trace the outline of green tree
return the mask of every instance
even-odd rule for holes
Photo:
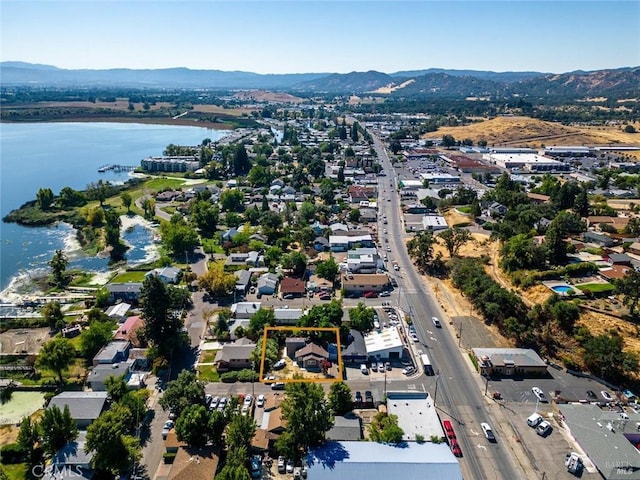
[[[336,188],[336,184],[332,180],[328,178],[324,178],[320,183],[320,197],[323,201],[325,205],[333,205],[335,202],[335,198],[334,189]]]
[[[40,434],[42,438],[43,450],[51,456],[66,444],[74,440],[78,436],[78,431],[76,421],[71,417],[68,405],[65,406],[63,411],[55,405],[45,409],[39,425]]]
[[[316,213],[316,209],[314,204],[308,201],[304,201],[301,205],[298,211],[298,216],[301,222],[305,224],[309,224],[314,218]]]
[[[52,274],[55,285],[62,286],[65,282],[65,273],[69,262],[66,256],[62,250],[58,249],[54,253],[53,257],[49,262],[49,266],[52,270]]]
[[[174,214],[169,222],[165,222],[161,224],[160,229],[163,245],[176,256],[183,255],[185,251],[192,251],[198,245],[199,241],[197,233],[194,228],[187,224],[180,214]]]
[[[436,241],[432,233],[424,231],[417,234],[407,242],[407,252],[421,271],[426,271],[431,267],[433,260],[433,246]]]
[[[82,332],[80,338],[80,350],[83,357],[87,359],[90,359],[94,357],[102,347],[109,343],[113,337],[113,332],[116,326],[111,320],[102,322],[100,321],[95,321],[90,324],[89,328]]]
[[[36,195],[36,202],[39,208],[44,211],[49,210],[54,201],[54,194],[50,188],[40,188]]]
[[[552,305],[550,309],[553,316],[564,331],[568,332],[572,332],[575,324],[578,320],[580,316],[580,312],[578,306],[573,303],[564,301],[559,301]]]
[[[355,208],[356,209],[351,209],[349,212],[348,218],[350,222],[354,223],[358,223],[360,219],[361,213],[359,209]]]
[[[244,198],[244,194],[240,190],[236,189],[230,189],[222,192],[220,196],[219,203],[221,207],[222,211],[229,212],[241,212],[243,209]]]
[[[470,232],[464,228],[460,227],[453,227],[440,232],[439,237],[443,242],[451,258],[452,257],[457,256],[460,248],[472,239],[472,236]]]
[[[456,145],[457,143],[455,139],[452,135],[443,135],[442,140],[442,146],[446,148],[450,148]]]
[[[251,476],[247,469],[245,465],[232,465],[226,464],[218,474],[216,474],[216,480],[251,480]]]
[[[329,406],[335,415],[343,415],[353,410],[354,406],[351,390],[347,384],[343,382],[335,382],[331,384],[328,396]]]
[[[324,396],[322,386],[316,383],[301,382],[299,383],[289,383],[286,388],[286,397],[281,406],[283,418],[287,419],[287,435],[282,435],[276,442],[277,449],[295,453],[292,458],[297,459],[311,447],[319,444],[324,441],[326,432],[332,427],[334,422],[332,412]]]
[[[587,194],[587,188],[583,186],[580,190],[578,194],[576,195],[573,207],[573,211],[578,215],[583,218],[589,216],[589,202]]]
[[[42,309],[42,316],[46,319],[47,323],[52,330],[59,330],[65,326],[64,317],[61,308],[61,304],[57,301],[52,301],[45,304]]]
[[[317,264],[315,273],[319,277],[327,280],[331,282],[335,282],[338,277],[339,273],[339,266],[333,257],[331,257],[326,260]]]
[[[266,249],[264,256],[265,258],[265,262],[268,267],[275,267],[279,262],[284,252],[280,247],[276,246],[272,246]]]
[[[123,206],[127,209],[127,213],[130,213],[130,209],[133,200],[131,194],[128,192],[121,192],[120,196]]]
[[[213,204],[207,200],[198,200],[191,203],[189,209],[190,215],[190,219],[197,229],[198,228],[203,235],[212,237],[216,230],[219,219],[219,211],[218,206]]]
[[[373,420],[369,427],[369,438],[375,442],[396,444],[401,442],[404,434],[403,430],[398,426],[398,419],[396,415],[388,414],[385,412],[380,412],[375,415]]]
[[[232,164],[233,172],[235,176],[242,176],[247,174],[251,168],[251,164],[246,151],[244,144],[241,143],[237,145],[234,154]]]
[[[616,283],[617,292],[623,295],[623,304],[629,308],[629,312],[632,317],[636,317],[638,312],[637,313],[638,304],[640,300],[640,272],[631,268],[623,278],[619,279]]]
[[[222,264],[217,264],[211,266],[203,275],[198,278],[199,287],[206,291],[210,295],[215,298],[220,298],[230,294],[235,288],[237,279],[234,274],[224,271],[224,268]]]
[[[226,429],[226,437],[227,451],[242,449],[249,453],[251,447],[251,443],[255,433],[256,425],[252,416],[234,415]]]
[[[76,354],[74,347],[68,339],[61,337],[57,337],[44,343],[38,355],[36,365],[40,368],[48,369],[56,373],[60,385],[64,384],[63,374],[73,362]]]
[[[306,270],[307,260],[306,256],[302,253],[297,251],[293,251],[285,255],[282,260],[282,264],[285,269],[291,269],[294,276],[301,277]]]
[[[126,396],[129,391],[127,384],[124,373],[119,375],[112,375],[108,377],[105,381],[105,385],[108,397],[114,402],[119,402]]]
[[[158,350],[161,354],[170,356],[173,350],[178,344],[180,340],[179,332],[182,326],[182,320],[170,309],[171,301],[167,287],[157,275],[151,275],[145,278],[140,292],[139,303],[143,318],[145,322],[143,333],[145,339],[156,346]]]
[[[137,438],[129,434],[129,427],[132,423],[131,412],[125,407],[116,403],[108,410],[102,413],[87,429],[85,451],[93,452],[92,467],[113,474],[123,473],[129,468],[132,462],[140,458],[141,454],[140,446]]]
[[[249,325],[248,329],[251,334],[257,336],[262,335],[265,326],[274,326],[276,323],[273,309],[267,308],[262,308],[250,317]]]
[[[210,414],[204,405],[190,405],[184,409],[178,418],[176,424],[176,433],[179,441],[185,441],[188,445],[198,447],[205,446],[211,438],[211,432],[209,426],[209,418]]]
[[[37,449],[36,445],[39,443],[41,438],[38,425],[36,422],[32,422],[30,417],[24,416],[21,422],[16,442],[26,453],[28,462],[31,466],[38,460]]]
[[[176,380],[169,382],[163,396],[160,401],[160,405],[166,410],[172,410],[178,417],[188,406],[197,405],[205,406],[205,397],[204,384],[198,380],[194,373],[183,369],[178,376]]]
[[[350,327],[361,332],[370,332],[374,327],[374,317],[375,313],[373,308],[366,307],[364,303],[360,302],[356,307],[349,309],[349,322]]]
[[[73,189],[69,187],[65,187],[61,189],[59,196],[59,201],[60,205],[64,208],[68,208],[81,206],[86,205],[87,201],[86,195],[82,192]]]
[[[638,366],[638,359],[636,355],[628,352],[623,352],[624,341],[618,332],[614,331],[608,334],[604,334],[588,338],[584,345],[584,361],[589,370],[599,376],[607,380],[620,381],[623,373],[637,372]]]

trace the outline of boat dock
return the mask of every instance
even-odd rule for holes
[[[98,168],[98,172],[100,173],[104,173],[108,171],[113,171],[117,172],[126,171],[134,171],[138,166],[123,165],[113,164],[107,164],[109,165],[104,165]]]

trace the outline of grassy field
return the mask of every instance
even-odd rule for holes
[[[124,283],[133,282],[140,283],[144,282],[145,274],[148,272],[142,271],[127,271],[116,276],[112,281],[115,283]]]
[[[211,365],[202,365],[197,367],[199,380],[206,382],[220,382],[220,377],[217,371],[215,366]]]
[[[29,473],[29,469],[27,463],[22,463],[18,464],[12,464],[10,465],[6,464],[2,464],[1,469],[6,475],[8,480],[24,480],[29,478],[33,478]]]
[[[611,284],[607,283],[590,283],[592,284],[576,285],[576,287],[582,291],[588,291],[594,293],[610,292],[615,290],[615,286]]]
[[[489,146],[510,145],[515,145],[539,148],[542,144],[547,145],[599,145],[624,144],[640,146],[640,134],[629,134],[622,131],[620,127],[584,127],[566,126],[559,123],[543,121],[527,117],[497,117],[460,127],[440,127],[437,132],[427,133],[425,137],[441,136],[446,134],[452,135],[459,140],[469,138],[476,143],[481,140],[486,140]]]
[[[199,363],[213,363],[213,362],[218,351],[219,350],[204,350],[200,358]]]

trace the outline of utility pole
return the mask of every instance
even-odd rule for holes
[[[488,391],[488,387],[489,379],[488,373],[487,375],[485,375],[486,384],[485,385],[485,390],[484,395],[486,396]]]

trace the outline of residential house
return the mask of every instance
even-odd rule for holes
[[[146,273],[145,278],[149,277],[150,275],[154,275],[158,276],[163,283],[168,284],[177,284],[179,281],[182,273],[179,268],[171,267],[164,267],[162,268],[158,268]]]
[[[249,257],[249,253],[239,252],[231,252],[227,257],[225,261],[225,267],[245,267],[247,264],[247,260]]]
[[[238,270],[233,273],[236,277],[236,286],[235,288],[237,293],[241,295],[246,295],[249,290],[250,286],[251,278],[251,272],[244,270]]]
[[[107,392],[64,391],[52,398],[47,408],[51,408],[55,406],[62,410],[67,406],[69,407],[70,415],[76,422],[79,429],[86,429],[105,409],[107,402]]]
[[[75,440],[68,443],[55,453],[51,460],[51,463],[40,478],[43,480],[54,480],[62,478],[66,475],[71,476],[76,480],[88,480],[92,478],[94,474],[91,464],[95,452],[85,452],[86,438],[86,431],[80,429]],[[68,474],[73,473],[73,475]]]
[[[614,282],[625,277],[627,273],[633,270],[631,267],[624,265],[617,265],[615,264],[608,268],[602,268],[598,270],[598,275],[605,280],[608,281]]]
[[[327,225],[323,224],[318,221],[315,221],[311,226],[311,227],[317,235],[321,235],[330,227]]]
[[[295,195],[296,191],[295,188],[289,185],[282,188],[281,193],[283,195]]]
[[[329,229],[330,229],[332,234],[336,234],[339,235],[343,234],[349,230],[349,226],[343,223],[331,223],[333,224],[329,225]]]
[[[389,277],[385,274],[345,274],[342,278],[342,284],[343,288],[347,294],[363,294],[370,291],[378,293],[389,288]]]
[[[547,204],[551,202],[551,197],[547,195],[540,194],[534,193],[527,193],[527,197],[533,202],[531,203],[542,204]]]
[[[285,348],[286,356],[292,359],[294,359],[297,351],[304,347],[307,343],[307,339],[303,337],[289,337],[285,339]]]
[[[130,282],[128,283],[115,283],[106,285],[106,289],[109,295],[108,300],[111,303],[115,303],[119,301],[126,302],[133,302],[137,304],[142,286],[142,283],[134,282]]]
[[[250,319],[261,307],[261,302],[239,302],[232,304],[231,309],[230,309],[232,313],[234,318],[239,319]]]
[[[602,258],[611,265],[623,265],[632,266],[632,258],[628,255],[624,253],[609,253]]]
[[[264,295],[273,295],[276,291],[278,283],[278,275],[271,273],[265,273],[258,278],[257,285],[257,292],[259,296]]]
[[[157,475],[157,478],[166,478],[166,480],[208,480],[214,478],[218,469],[219,457],[215,452],[214,447],[209,446],[201,447],[193,447],[185,445],[181,445],[177,448],[175,457],[171,464],[162,464],[160,470],[165,466],[169,469],[167,477]]]
[[[360,221],[364,223],[373,223],[377,221],[377,212],[372,208],[361,208],[360,211]]]
[[[267,428],[265,429],[270,433],[278,435],[282,434],[286,429],[287,424],[287,420],[283,417],[281,408],[279,407],[274,409],[269,412]]]
[[[107,391],[106,384],[107,380],[112,377],[124,377],[127,382],[129,380],[129,376],[131,364],[130,362],[120,362],[122,363],[106,364],[99,364],[93,367],[88,374],[86,382],[88,387],[93,391]]]
[[[353,235],[330,235],[329,240],[330,250],[334,252],[341,252],[346,251],[358,245],[362,247],[375,247],[371,234]]]
[[[310,343],[295,352],[295,358],[298,366],[309,371],[318,371],[322,370],[322,364],[328,361],[328,352],[322,347],[314,343]]]
[[[586,242],[598,245],[604,247],[610,247],[616,244],[614,239],[605,234],[592,231],[588,231],[583,233],[584,241]]]
[[[140,347],[141,343],[137,332],[144,327],[144,320],[139,316],[129,316],[125,322],[120,325],[113,338],[114,340],[129,341],[133,347]]]
[[[129,351],[131,347],[131,343],[129,341],[115,340],[110,342],[99,351],[93,358],[93,365],[95,366],[99,364],[112,364],[122,362],[127,360]]]
[[[494,216],[503,216],[506,214],[507,210],[506,206],[503,205],[497,202],[493,202],[489,205],[488,209],[489,215]]]
[[[629,217],[598,216],[597,216],[587,216],[587,226],[596,228],[600,229],[603,224],[614,229],[619,232],[623,231],[629,222]]]
[[[294,297],[302,297],[305,293],[305,283],[303,279],[296,278],[292,277],[286,277],[281,280],[280,285],[280,293],[282,297],[290,295]]]
[[[327,251],[330,249],[330,245],[328,239],[324,237],[320,236],[319,236],[314,239],[313,247],[316,251],[321,252]]]
[[[221,234],[221,238],[222,242],[231,242],[239,232],[237,228],[233,227],[226,231]]]
[[[354,204],[358,204],[362,201],[368,202],[370,197],[375,197],[375,189],[372,187],[365,187],[358,185],[352,185],[348,187],[347,192],[349,203]]]
[[[312,275],[307,283],[307,291],[312,292],[333,292],[333,282],[323,278],[319,277],[316,275]]]
[[[218,371],[236,370],[253,367],[251,356],[256,347],[256,344],[225,344],[217,353],[214,360],[214,363]]]
[[[108,307],[105,312],[106,315],[120,323],[124,322],[127,319],[129,310],[131,309],[131,305],[127,303],[123,302],[118,304]]]
[[[365,363],[368,359],[368,354],[364,338],[361,332],[351,329],[349,333],[346,345],[342,345],[342,359],[344,363],[351,364],[356,364]]]
[[[283,308],[275,308],[273,311],[276,325],[296,325],[298,321],[303,315],[303,309]]]
[[[631,253],[636,255],[640,255],[640,242],[635,242],[630,245],[629,244],[628,251]]]

